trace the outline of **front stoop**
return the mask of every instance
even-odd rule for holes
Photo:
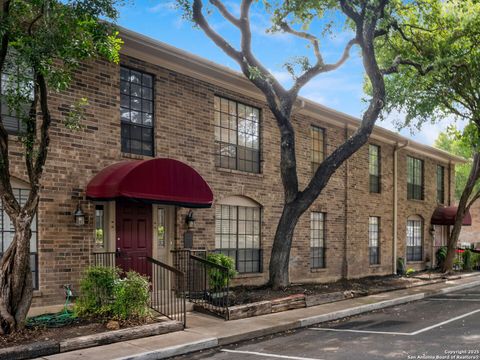
[[[71,338],[60,341],[48,341],[36,342],[29,344],[0,349],[0,359],[19,360],[30,359],[42,356],[47,356],[77,350],[124,341],[131,340],[170,333],[183,330],[183,323],[176,321],[166,321],[163,322],[139,326],[101,333]]]

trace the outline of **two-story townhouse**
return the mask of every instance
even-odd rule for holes
[[[42,181],[41,198],[32,239],[32,269],[36,288],[34,302],[36,306],[59,303],[63,300],[62,284],[77,284],[85,268],[109,252],[118,266],[145,272],[142,261],[147,255],[174,265],[173,251],[186,248],[215,250],[233,256],[239,273],[235,283],[262,284],[266,282],[272,241],[283,203],[283,191],[279,171],[279,134],[275,121],[259,91],[242,74],[128,30],[122,29],[121,34],[124,41],[120,66],[96,60],[82,65],[69,92],[51,96],[52,125],[50,151]],[[463,159],[412,141],[377,126],[368,144],[338,169],[321,195],[298,222],[291,255],[291,280],[295,282],[326,282],[341,279],[395,273],[397,257],[405,258],[409,267],[425,268],[432,259],[433,249],[431,217],[438,204],[450,205],[453,196],[454,166]],[[300,185],[305,186],[319,163],[351,134],[360,120],[302,98],[293,121],[297,136],[297,159]],[[9,125],[13,184],[20,199],[29,189],[18,139],[19,124],[12,115]],[[63,126],[62,115],[75,100],[84,97],[90,100],[82,130],[72,132]],[[12,236],[9,219],[2,213],[0,227],[1,250],[6,249]],[[85,222],[75,220],[75,213],[85,215]]]

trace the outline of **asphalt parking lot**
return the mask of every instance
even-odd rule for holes
[[[329,359],[361,360],[380,359],[417,359],[480,360],[480,286],[453,293],[446,294],[345,319],[295,331],[268,337],[196,354],[184,355],[183,359],[245,360],[278,359],[312,360]]]

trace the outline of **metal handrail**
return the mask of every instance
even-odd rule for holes
[[[226,271],[228,271],[230,270],[226,267],[208,260],[190,254],[190,258],[200,262],[207,265],[218,268],[218,269]]]
[[[185,273],[182,271],[178,269],[160,261],[156,259],[149,257],[147,257],[147,261],[149,261],[155,264],[165,268],[170,271],[171,271],[177,274],[178,275],[185,276]]]

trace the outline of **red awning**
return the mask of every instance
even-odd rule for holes
[[[162,158],[156,158],[149,160],[127,161],[114,164],[103,169],[88,183],[86,192],[89,199],[98,200],[111,200],[119,198],[127,198],[141,200],[156,203],[173,204],[186,207],[206,208],[211,207],[213,200],[213,194],[208,184],[195,169],[177,160]]]
[[[454,225],[455,218],[457,213],[457,206],[451,206],[449,207],[437,207],[434,212],[431,219],[431,225]],[[472,222],[471,214],[467,211],[462,224],[464,226],[471,226]]]

